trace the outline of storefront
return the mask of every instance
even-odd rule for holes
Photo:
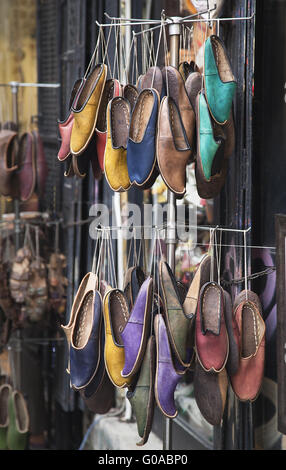
[[[193,360],[181,361],[169,324],[168,338],[172,337],[173,375],[180,376],[173,391],[172,411],[164,407],[157,388],[153,394],[154,418],[149,407],[146,448],[171,450],[280,449],[285,448],[283,407],[284,371],[281,362],[284,337],[283,322],[278,336],[276,326],[281,314],[283,298],[282,260],[276,276],[276,250],[281,251],[275,221],[276,214],[284,214],[283,169],[285,87],[284,70],[284,24],[286,9],[284,1],[159,1],[57,0],[4,2],[0,8],[1,16],[9,19],[0,36],[3,64],[0,81],[2,129],[33,137],[37,152],[38,172],[30,194],[1,193],[1,231],[3,275],[12,294],[13,304],[0,303],[2,347],[0,357],[1,385],[8,383],[26,399],[31,435],[35,435],[34,448],[43,445],[50,449],[134,449],[139,439],[133,397],[141,368],[130,387],[113,384],[92,401],[85,394],[86,386],[71,384],[73,377],[65,371],[76,364],[66,332],[61,325],[69,326],[81,282],[88,273],[95,274],[113,288],[123,290],[130,302],[127,279],[128,268],[139,267],[154,279],[150,320],[165,310],[163,258],[176,277],[176,295],[181,301],[170,309],[182,309],[195,273],[203,259],[210,254],[210,274],[206,280],[222,292],[224,309],[230,294],[231,310],[239,293],[245,289],[258,295],[262,306],[256,317],[255,344],[265,340],[265,354],[254,370],[264,365],[258,396],[253,400],[238,391],[229,358],[234,349],[228,332],[228,357],[220,371],[207,373],[193,348]],[[97,63],[104,63],[115,94],[115,83],[121,83],[121,95],[126,92],[118,113],[115,106],[118,146],[120,150],[126,114],[125,103],[136,106],[127,93],[129,84],[137,94],[142,80],[142,88],[155,88],[162,105],[164,96],[184,100],[176,91],[177,75],[156,76],[154,67],[175,67],[186,85],[189,74],[206,75],[206,41],[213,35],[221,39],[229,58],[221,69],[229,75],[222,83],[236,83],[228,119],[223,123],[211,119],[216,145],[223,143],[223,155],[218,156],[210,171],[219,174],[223,182],[216,191],[203,183],[198,192],[198,174],[190,153],[185,164],[186,181],[184,191],[180,186],[182,179],[172,179],[178,170],[172,161],[166,162],[169,146],[162,153],[157,129],[156,156],[161,175],[149,172],[144,191],[141,183],[118,190],[115,183],[120,172],[107,174],[106,166],[99,167],[99,119],[85,153],[68,152],[59,159],[71,111],[71,93],[79,78],[86,77]],[[38,317],[23,284],[11,291],[11,281],[21,281],[20,271],[26,262],[25,253],[20,260],[18,249],[29,248],[29,263],[37,262],[35,289],[44,286],[44,294],[38,295]],[[192,113],[191,118],[172,114],[173,139],[181,124],[185,130],[178,138],[188,142],[191,126],[194,146],[205,132],[197,134],[198,114]],[[135,123],[133,139],[138,138],[149,96]],[[113,435],[112,425],[118,434],[130,436],[124,447]],[[158,347],[160,324],[151,329]],[[217,61],[222,60],[220,42],[216,42]],[[18,37],[9,43],[11,29],[18,31]],[[279,307],[276,300],[276,284],[280,294]],[[177,112],[170,99],[170,111]],[[140,159],[147,158],[141,148]],[[194,322],[190,335],[198,328]],[[28,176],[21,178],[29,186]],[[58,256],[56,266],[51,255]],[[164,164],[173,170],[162,170]]]

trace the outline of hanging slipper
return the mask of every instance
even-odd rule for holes
[[[48,280],[49,298],[49,302],[51,307],[59,316],[62,321],[64,320],[64,316],[66,308],[66,292],[68,283],[68,279],[65,277],[64,272],[66,268],[66,257],[61,253],[52,253],[49,260],[48,267]]]

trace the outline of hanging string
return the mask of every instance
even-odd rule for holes
[[[112,78],[114,79],[115,78],[115,74],[116,66],[117,64],[118,76],[118,77],[120,76],[119,73],[119,64],[118,53],[119,55],[118,46],[118,40],[119,30],[120,32],[118,25],[114,25],[115,44],[115,50],[113,66]]]
[[[169,66],[168,49],[167,41],[166,30],[165,26],[163,24],[163,29],[164,47],[164,53],[165,59],[164,57],[165,62],[165,66]],[[166,70],[166,89],[167,95],[169,98],[169,84],[168,73]]]
[[[153,88],[154,84],[155,75],[156,71],[156,67],[158,62],[158,58],[159,52],[161,41],[162,34],[163,22],[161,22],[160,32],[159,35],[157,47],[156,55],[155,59],[153,75],[152,77],[151,88]]]
[[[154,30],[150,31],[151,48],[151,52],[150,59],[149,68],[155,64],[155,55],[154,38]]]
[[[104,53],[104,55],[102,51],[103,58],[102,63],[105,64],[105,60],[107,59],[107,61],[108,69],[111,70],[111,66],[110,63],[108,50],[111,34],[112,28],[115,26],[113,25],[109,27],[108,37],[106,42],[103,29],[101,29],[101,33],[102,49],[103,52],[103,45],[105,49]]]
[[[220,230],[220,236],[219,245],[219,249],[218,247],[217,234],[217,230],[215,233],[215,242],[216,254],[217,272],[218,283],[220,286],[220,281],[221,263],[221,249],[222,237],[222,233]]]
[[[128,54],[128,56],[126,58],[126,65],[125,69],[126,81],[128,84],[129,82],[130,67],[131,53],[134,41],[134,34],[130,43]],[[131,69],[131,76],[132,74],[133,73]],[[132,77],[131,80],[132,82]]]
[[[244,266],[245,280],[245,284],[246,300],[248,300],[248,285],[247,276],[248,272],[247,267],[247,252],[246,235],[246,230],[244,233]]]
[[[98,53],[101,36],[102,26],[100,26],[96,44],[90,61],[88,65],[84,75],[84,79],[86,79],[87,76],[89,71],[93,66],[94,68],[94,64],[98,62]]]
[[[99,242],[99,241],[101,238],[101,232],[98,232],[98,236],[97,237],[95,246],[94,251],[92,263],[91,272],[95,274],[96,274],[97,268],[98,259],[97,257],[97,253]]]
[[[118,288],[118,284],[116,272],[115,265],[114,255],[113,250],[112,241],[109,232],[109,240],[110,246],[111,260],[113,276],[114,280],[114,284],[116,288]]]

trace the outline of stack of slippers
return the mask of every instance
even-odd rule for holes
[[[45,264],[42,259],[34,256],[31,250],[27,245],[18,250],[11,266],[11,271],[9,281],[10,294],[15,303],[21,307],[20,321],[23,321],[27,319],[32,322],[36,322],[42,319],[47,307],[48,301],[48,288],[46,268]]]
[[[10,292],[13,299],[17,304],[23,304],[25,301],[29,283],[31,273],[30,269],[30,265],[32,261],[32,252],[28,247],[24,246],[18,250],[14,259],[11,266],[11,271],[9,281]]]
[[[30,267],[30,275],[29,282],[24,305],[23,310],[24,316],[32,322],[36,322],[40,321],[43,317],[47,308],[48,300],[48,289],[46,267],[42,260],[36,259],[31,262]]]
[[[179,70],[172,66],[159,67],[154,65],[138,78],[136,85],[130,84],[123,86],[115,79],[106,80],[107,68],[105,64],[96,64],[84,79],[77,80],[72,91],[68,115],[65,121],[59,122],[59,130],[62,138],[58,159],[67,163],[65,175],[85,177],[91,161],[94,177],[98,180],[103,173],[111,189],[116,192],[128,191],[132,186],[143,190],[151,188],[159,175],[169,190],[173,192],[177,198],[183,198],[186,191],[187,165],[195,162],[195,174],[199,196],[206,199],[213,198],[219,194],[226,181],[229,159],[235,148],[235,127],[232,107],[237,85],[225,44],[217,35],[211,35],[204,43],[204,73],[202,74],[194,62],[182,62],[179,66]]]
[[[48,278],[49,298],[49,302],[50,306],[57,314],[62,321],[63,317],[66,310],[66,292],[68,283],[68,279],[65,275],[66,265],[66,258],[63,253],[55,252],[50,255],[48,266]]]

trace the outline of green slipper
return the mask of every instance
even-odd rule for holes
[[[29,422],[29,416],[27,406],[24,398],[21,392],[14,390],[9,397],[8,403],[9,423],[7,437],[7,445],[8,449],[13,450],[25,450],[27,447],[28,438]]]
[[[6,450],[7,448],[7,434],[9,422],[8,407],[8,401],[10,396],[12,392],[12,387],[8,384],[3,384],[0,388],[0,450]]]

